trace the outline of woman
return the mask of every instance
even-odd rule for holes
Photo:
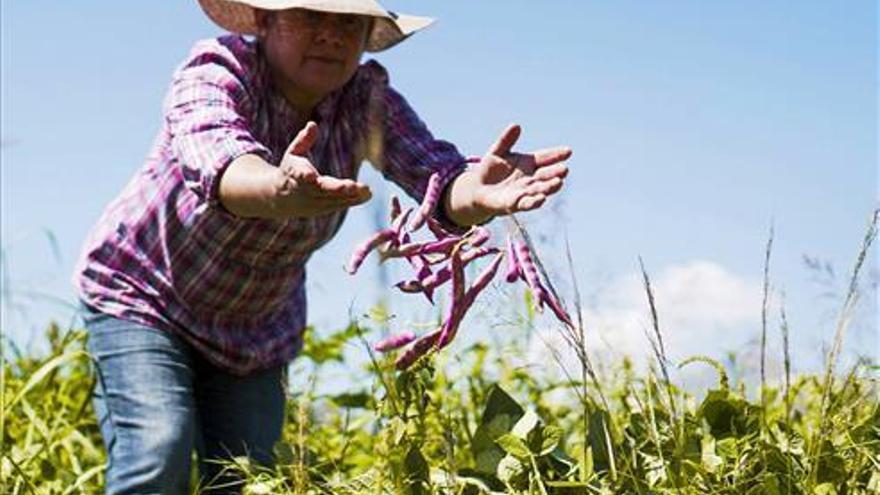
[[[271,463],[271,447],[280,437],[284,413],[284,369],[299,351],[306,322],[305,265],[310,255],[336,234],[348,208],[370,200],[370,190],[357,180],[358,167],[365,158],[419,202],[431,173],[440,172],[445,191],[436,218],[450,229],[461,229],[503,214],[537,208],[563,185],[570,149],[554,148],[532,153],[513,153],[520,129],[511,125],[472,167],[451,143],[435,139],[402,97],[390,86],[386,70],[374,61],[359,63],[363,52],[387,49],[430,23],[429,19],[388,13],[372,0],[199,0],[208,17],[235,34],[199,42],[175,73],[163,107],[164,122],[147,162],[106,210],[87,240],[74,279],[85,309],[85,320],[99,377],[94,401],[108,454],[107,493],[186,492],[193,447],[197,449],[203,482],[219,472],[215,460],[246,454],[258,462]]]

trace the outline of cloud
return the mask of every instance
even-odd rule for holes
[[[682,264],[667,266],[650,275],[661,332],[668,357],[673,363],[697,354],[721,360],[728,351],[739,351],[759,334],[762,296],[761,282],[740,276],[714,261],[694,260]],[[640,273],[631,273],[614,278],[589,307],[582,310],[586,326],[588,345],[596,359],[606,364],[611,364],[626,355],[643,364],[651,360],[651,346],[644,333],[651,330],[652,323],[646,294]],[[549,351],[546,344],[553,345],[557,349],[565,349],[565,344],[557,329],[545,326],[529,345],[529,360],[536,362],[547,362]],[[578,367],[572,353],[565,356],[565,363],[572,371]],[[699,372],[705,374],[705,368]]]

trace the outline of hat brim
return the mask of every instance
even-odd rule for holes
[[[385,10],[378,6],[374,7],[360,5],[354,6],[352,2],[338,1],[292,0],[199,0],[200,5],[210,19],[222,28],[234,33],[257,35],[259,31],[255,13],[255,9],[278,10],[301,8],[337,13],[349,13],[374,17],[375,21],[365,47],[366,52],[377,52],[385,50],[399,43],[416,32],[423,29],[433,23],[434,19],[426,17],[398,14]]]

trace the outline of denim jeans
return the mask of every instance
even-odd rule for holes
[[[94,358],[98,376],[93,400],[108,457],[106,484],[106,494],[183,494],[189,492],[192,453],[195,447],[199,461],[200,486],[225,484],[230,486],[209,493],[239,493],[241,481],[223,473],[219,460],[246,455],[258,463],[271,465],[273,444],[280,439],[284,416],[286,367],[282,366],[243,377],[232,375],[207,362],[189,344],[170,332],[115,318],[84,307],[82,313],[88,333],[88,349]]]

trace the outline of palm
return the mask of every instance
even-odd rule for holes
[[[563,147],[550,148],[530,153],[521,153],[510,151],[520,136],[520,127],[510,125],[482,159],[475,170],[479,184],[478,196],[480,204],[491,213],[497,215],[529,210],[539,207],[548,197],[561,189],[564,178],[567,174],[567,167],[562,163],[570,157],[571,153],[570,149]]]
[[[279,166],[280,171],[286,178],[282,192],[288,210],[296,212],[297,216],[307,217],[335,212],[367,201],[372,196],[368,187],[354,180],[337,178],[329,175],[321,175],[305,156],[317,138],[317,125],[310,121],[298,134],[289,147]]]

